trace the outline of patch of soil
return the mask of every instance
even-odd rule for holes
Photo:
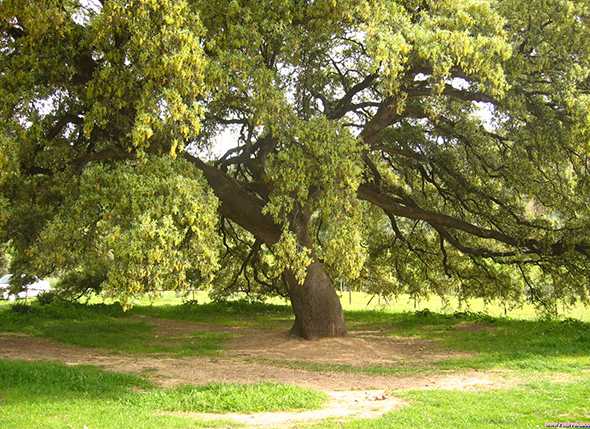
[[[409,338],[390,338],[368,334],[364,332],[351,332],[347,337],[337,338],[329,338],[317,340],[312,343],[306,340],[290,338],[286,333],[274,331],[261,331],[236,337],[227,343],[225,355],[236,357],[249,357],[279,360],[285,359],[321,363],[344,364],[355,366],[382,365],[394,365],[400,362],[409,360],[420,362],[430,362],[449,358],[466,356],[466,353],[454,352],[442,350],[434,341]]]
[[[408,360],[422,363],[469,356],[469,353],[444,350],[434,341],[407,337],[397,338],[387,337],[380,331],[351,331],[347,337],[315,340],[311,343],[305,340],[289,337],[287,331],[223,326],[210,324],[161,319],[139,316],[140,319],[152,324],[155,328],[157,337],[176,338],[193,334],[197,332],[225,332],[233,335],[224,348],[224,358],[255,358],[263,360],[284,360],[352,365],[357,367],[373,365],[395,365]]]
[[[41,338],[0,334],[0,358],[57,361],[70,365],[95,365],[108,370],[143,374],[164,387],[185,384],[199,385],[217,382],[251,383],[265,381],[292,384],[327,391],[335,390],[406,389],[434,388],[453,389],[471,389],[509,387],[519,381],[511,380],[500,373],[471,371],[459,374],[440,374],[405,376],[373,375],[349,373],[322,373],[290,368],[274,367],[254,362],[245,362],[236,358],[229,359],[193,358],[178,358],[158,356],[135,356],[107,353],[101,350],[68,346],[49,341]],[[311,349],[316,348],[316,342],[307,342],[307,347]]]
[[[351,331],[348,336],[339,338],[328,338],[316,340],[311,344],[306,340],[289,337],[286,332],[278,331],[259,331],[235,337],[227,346],[227,356],[249,357],[247,356],[269,359],[284,359],[324,363],[343,364],[354,366],[385,365],[394,365],[400,362],[409,360],[422,363],[469,356],[470,354],[442,349],[435,341],[408,337],[400,338],[386,337],[381,331]]]
[[[232,413],[219,414],[203,413],[165,413],[169,415],[198,418],[199,420],[214,421],[224,420],[252,427],[276,427],[285,428],[292,427],[298,423],[310,423],[330,418],[342,419],[347,418],[371,419],[379,417],[404,405],[403,400],[387,397],[383,391],[332,391],[327,392],[330,398],[328,405],[320,410],[316,410],[297,412],[275,412],[246,414]]]

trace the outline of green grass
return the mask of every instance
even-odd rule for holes
[[[112,352],[140,354],[163,354],[179,356],[210,356],[219,354],[223,350],[223,345],[230,335],[222,332],[194,332],[171,338],[158,337],[153,326],[145,321],[130,319],[130,313],[124,313],[121,307],[115,304],[110,305],[98,304],[90,305],[58,303],[44,306],[36,304],[31,305],[30,311],[22,314],[12,312],[9,307],[0,308],[0,330],[4,332],[21,332],[58,341],[63,343],[77,346],[106,349]]]
[[[127,403],[133,405],[137,404],[167,411],[224,413],[225,412],[237,412],[241,413],[279,411],[291,411],[322,408],[327,398],[323,393],[288,385],[268,383],[259,383],[250,385],[230,384],[213,384],[205,386],[183,386],[169,390],[154,390],[133,396]]]
[[[135,375],[103,371],[93,366],[68,366],[56,363],[42,362],[32,362],[5,360],[0,359],[0,387],[3,391],[3,400],[7,403],[20,400],[35,402],[51,399],[66,400],[73,400],[82,397],[89,399],[99,398],[106,399],[114,399],[129,392],[133,388],[147,389],[153,387],[151,383],[140,377]]]
[[[497,368],[519,370],[573,372],[590,368],[590,323],[570,319],[562,320],[520,320],[493,317],[480,313],[464,312],[444,314],[427,311],[400,313],[381,311],[346,311],[346,318],[350,330],[375,330],[385,336],[418,338],[432,340],[439,349],[470,353],[469,357],[453,358],[430,364],[406,362],[391,366],[378,365],[366,366],[338,365],[291,361],[268,363],[278,366],[286,366],[324,372],[362,372],[370,375],[399,374],[464,369],[492,369]],[[6,307],[0,309],[0,326],[3,331],[23,332],[78,346],[102,348],[123,353],[162,353],[182,356],[219,354],[229,334],[221,332],[196,332],[173,338],[157,336],[151,324],[128,316],[147,316],[168,319],[217,324],[227,326],[287,329],[292,317],[288,306],[238,302],[191,305],[138,306],[125,314],[118,304],[96,304],[87,306],[80,304],[54,304],[46,306],[33,305],[31,313],[15,314]]]
[[[231,427],[227,422],[206,423],[193,419],[163,415],[164,411],[219,412],[235,411],[244,412],[308,409],[321,407],[326,399],[324,394],[307,389],[277,384],[233,385],[184,386],[173,389],[159,389],[140,377],[103,371],[93,367],[85,366],[70,367],[59,364],[43,362],[28,362],[0,360],[0,428],[5,429],[67,428],[81,428],[85,426],[93,429],[128,428],[170,428]]]
[[[432,340],[437,349],[471,354],[435,362],[410,360],[394,365],[352,365],[254,358],[258,363],[332,373],[345,378],[347,373],[374,375],[409,376],[413,374],[451,372],[472,369],[503,369],[513,379],[542,380],[508,389],[479,392],[421,391],[396,391],[391,393],[408,401],[408,406],[373,421],[324,422],[318,428],[400,428],[413,427],[470,428],[537,428],[550,421],[590,421],[590,323],[571,319],[562,320],[514,319],[473,312],[395,312],[383,310],[347,310],[346,318],[350,330],[371,330],[384,336]],[[174,411],[240,412],[317,408],[325,401],[321,394],[287,386],[264,384],[243,386],[233,385],[185,386],[168,390],[158,389],[138,377],[108,373],[85,367],[74,368],[47,364],[4,363],[0,363],[0,428],[82,428],[172,428],[213,427],[212,423],[161,414]],[[232,302],[195,305],[140,305],[125,314],[117,304],[33,306],[30,313],[14,314],[7,305],[0,306],[0,325],[4,331],[23,332],[85,347],[99,347],[123,353],[155,353],[208,355],[218,353],[226,339],[223,333],[196,333],[175,338],[158,338],[152,326],[138,316],[217,324],[227,326],[287,329],[293,316],[288,306]],[[566,373],[570,382],[554,383],[548,382],[555,373]],[[216,422],[221,427],[231,427],[228,423]]]
[[[451,297],[444,299],[434,295],[419,300],[415,300],[407,294],[401,294],[396,297],[392,297],[387,300],[362,292],[354,292],[350,294],[346,291],[339,293],[343,307],[347,311],[370,311],[390,313],[411,313],[425,309],[429,309],[435,313],[452,314],[458,311],[470,311],[475,313],[482,312],[494,317],[509,317],[514,319],[531,320],[537,320],[539,315],[534,306],[530,304],[525,304],[513,307],[506,305],[500,301],[485,302],[484,300],[476,298],[460,302],[457,298]],[[158,298],[154,299],[148,295],[140,296],[133,300],[134,305],[142,307],[161,307],[165,306],[176,307],[182,304],[186,298],[176,296],[175,292],[162,292]],[[558,305],[561,318],[568,317],[590,322],[590,313],[581,302],[571,306]],[[211,300],[206,291],[197,291],[193,294],[189,294],[188,298],[196,300],[201,304],[211,304]],[[277,297],[268,299],[266,303],[286,308],[286,316],[290,316],[289,303],[287,299]],[[111,303],[114,301],[95,295],[91,300],[92,303]],[[225,321],[231,323],[231,318]]]
[[[590,369],[590,323],[570,319],[564,320],[517,320],[505,318],[496,318],[483,314],[464,312],[452,314],[441,314],[424,311],[413,313],[394,313],[371,311],[353,311],[346,314],[348,324],[351,329],[374,330],[384,336],[433,340],[433,345],[442,351],[464,352],[471,355],[432,362],[404,361],[391,365],[364,365],[336,364],[291,360],[258,359],[258,361],[274,366],[301,369],[320,372],[359,373],[370,375],[405,375],[474,369],[504,369],[522,372],[549,372],[574,373]]]
[[[481,392],[442,391],[438,390],[418,391],[397,391],[392,394],[407,401],[408,405],[375,420],[362,420],[350,421],[343,424],[339,422],[327,422],[311,426],[315,429],[387,429],[426,428],[483,429],[500,428],[521,429],[542,428],[546,422],[590,422],[590,379],[587,375],[572,383],[560,383],[536,382],[509,390],[497,390]]]

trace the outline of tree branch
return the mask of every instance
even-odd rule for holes
[[[276,224],[270,216],[263,214],[264,201],[253,195],[235,180],[222,171],[204,162],[197,157],[185,152],[184,157],[202,171],[209,184],[221,202],[221,211],[224,216],[230,219],[250,232],[259,240],[268,245],[272,245],[278,241],[281,234],[281,230],[280,226]]]
[[[480,238],[489,239],[519,249],[521,253],[532,253],[550,256],[561,256],[569,250],[565,243],[561,240],[549,245],[535,239],[514,237],[499,231],[483,228],[458,218],[428,210],[415,206],[404,206],[374,185],[368,184],[362,184],[358,191],[358,197],[382,208],[387,214],[426,222],[434,228],[448,228],[458,230]],[[587,257],[590,252],[590,244],[582,242],[574,245],[573,250]],[[466,247],[462,247],[470,253],[477,252],[484,252],[483,256],[511,256],[510,254],[486,255],[484,251]],[[458,240],[452,241],[447,235],[448,241],[460,247]]]

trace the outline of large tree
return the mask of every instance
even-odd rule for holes
[[[346,327],[334,283],[339,278],[376,292],[406,291],[414,295],[433,292],[517,301],[524,292],[535,301],[588,299],[590,264],[590,6],[587,0],[164,0],[3,0],[0,5],[0,241],[11,242],[13,270],[66,275],[83,271],[99,277],[105,291],[125,298],[136,293],[214,283],[218,294],[228,293],[234,284],[289,296],[296,317],[292,333],[307,338],[344,335]]]

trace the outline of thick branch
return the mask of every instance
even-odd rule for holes
[[[359,187],[358,197],[374,204],[381,208],[389,215],[424,221],[443,234],[447,240],[456,247],[461,247],[469,253],[481,253],[481,256],[509,256],[501,252],[494,255],[492,251],[487,251],[461,246],[459,242],[450,236],[445,234],[445,229],[452,229],[464,232],[474,236],[495,241],[519,249],[524,253],[535,253],[541,255],[560,256],[567,252],[568,248],[562,240],[548,246],[539,240],[533,239],[520,239],[495,230],[484,228],[454,217],[421,208],[417,206],[406,206],[401,204],[394,198],[381,191],[377,186],[369,184],[364,184]],[[572,247],[574,251],[587,256],[590,251],[590,246],[586,243],[578,243]]]
[[[394,98],[389,98],[384,100],[376,113],[366,125],[359,136],[362,141],[369,146],[373,146],[379,141],[379,137],[382,131],[393,124],[405,118],[422,118],[426,117],[426,113],[422,109],[412,105],[406,105],[402,112],[398,112],[396,102]]]
[[[276,243],[280,237],[281,231],[280,226],[276,224],[270,216],[263,214],[264,202],[255,196],[246,191],[239,183],[222,171],[204,162],[198,158],[186,152],[184,157],[201,170],[209,184],[221,202],[221,211],[223,215],[241,226],[250,232],[259,240],[268,245]]]
[[[377,78],[377,74],[372,74],[367,76],[360,82],[351,87],[341,99],[337,101],[335,108],[327,114],[328,119],[337,119],[342,117],[350,111],[362,107],[362,105],[356,105],[352,103],[355,95],[370,87],[374,83]]]
[[[412,219],[425,221],[429,223],[460,230],[479,237],[489,239],[494,239],[512,245],[518,246],[520,244],[511,237],[493,230],[485,229],[471,224],[450,216],[426,210],[416,206],[410,207],[399,204],[395,199],[380,191],[377,187],[368,184],[364,184],[359,187],[358,195],[362,199],[368,201],[395,215]]]

